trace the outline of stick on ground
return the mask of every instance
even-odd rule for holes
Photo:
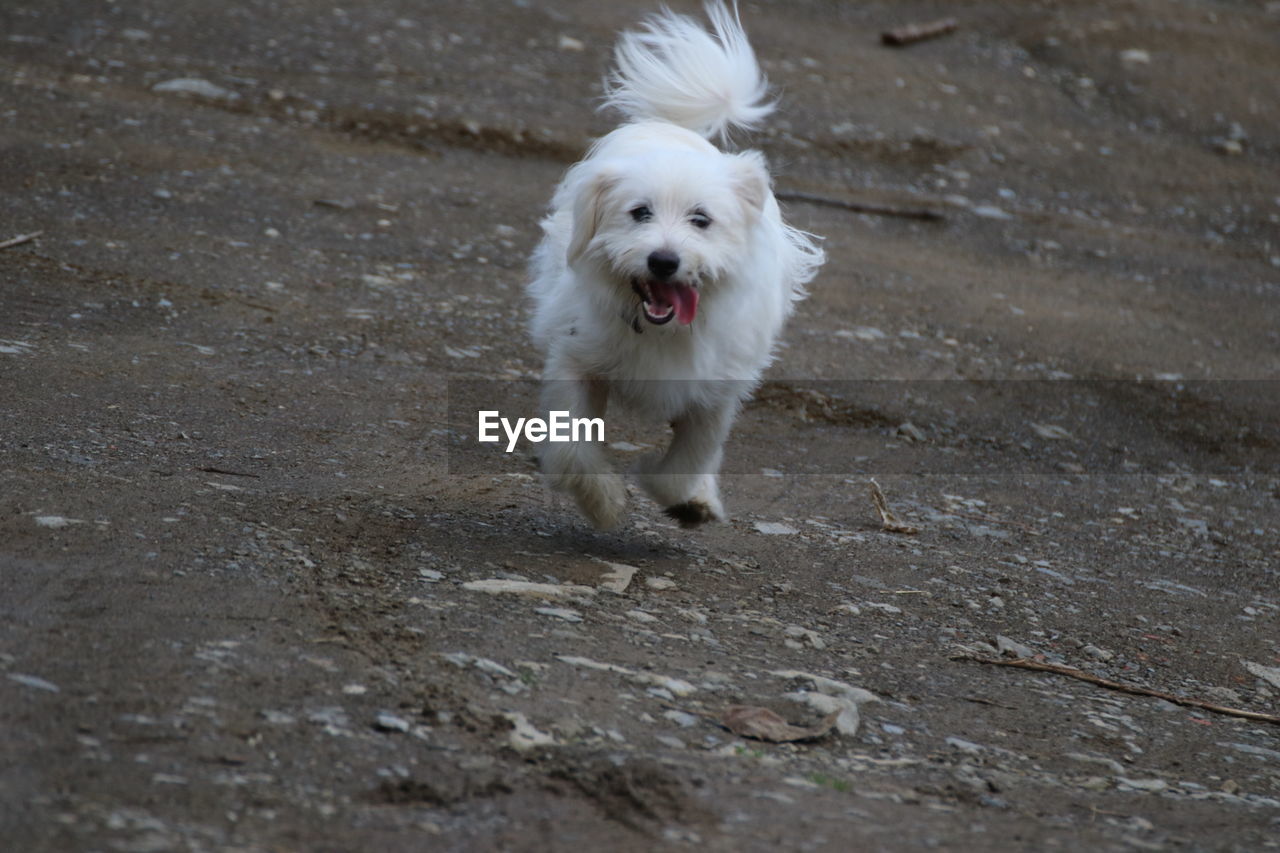
[[[0,250],[20,245],[34,240],[42,235],[44,231],[38,231],[29,234],[21,235],[11,238],[0,243]]]
[[[900,208],[887,205],[852,201],[825,196],[801,192],[781,191],[774,194],[779,201],[793,201],[843,209],[858,213],[930,221],[943,221],[946,217],[939,211],[923,208]]]
[[[952,660],[970,660],[985,664],[1012,667],[1062,675],[1128,694],[1158,698],[1172,703],[1245,719],[1280,724],[1280,716],[1233,708],[1195,699],[1186,698],[1144,687],[1115,681],[1090,674],[1074,668],[1025,658],[1003,659],[990,658],[966,651],[953,656]]]
[[[946,18],[919,24],[911,24],[882,33],[881,40],[886,45],[898,47],[908,46],[917,42],[942,36],[955,31],[958,27],[958,21],[954,18]]]

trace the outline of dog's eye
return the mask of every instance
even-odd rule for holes
[[[701,211],[696,211],[690,218],[690,222],[696,227],[702,230],[706,229],[712,224],[712,220],[708,215]]]
[[[631,210],[630,214],[634,221],[638,223],[647,221],[651,219],[653,215],[651,210],[647,206],[641,205]]]

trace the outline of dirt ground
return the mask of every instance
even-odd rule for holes
[[[790,219],[824,237],[829,261],[788,329],[777,365],[734,429],[723,487],[732,522],[685,533],[637,494],[622,528],[599,534],[542,487],[527,453],[473,458],[456,450],[485,394],[526,394],[541,365],[524,331],[523,269],[554,182],[612,119],[593,110],[613,36],[653,7],[581,0],[376,3],[9,0],[0,6],[0,241],[41,232],[0,252],[0,846],[16,851],[1240,850],[1280,848],[1280,725],[1183,702],[1280,715],[1280,3],[1242,0],[1113,0],[1109,2],[744,2],[742,15],[782,106],[767,130],[744,142],[767,153]],[[817,726],[834,708],[846,730],[795,744],[746,739],[720,725],[730,705],[765,706],[797,726]],[[961,24],[952,35],[897,50],[879,44],[882,29],[946,14]],[[1069,676],[974,661],[1029,657],[1178,699],[1127,694]],[[608,437],[621,464],[664,431],[629,421]],[[867,490],[875,479],[911,534],[884,529]],[[554,584],[537,596],[502,593],[479,581]]]

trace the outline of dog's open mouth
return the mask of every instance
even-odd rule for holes
[[[681,325],[688,325],[695,319],[700,294],[695,286],[677,281],[668,281],[633,279],[631,288],[641,298],[641,306],[646,319],[653,325],[663,325],[674,319]]]

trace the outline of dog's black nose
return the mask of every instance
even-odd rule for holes
[[[662,280],[670,278],[677,270],[680,264],[679,256],[673,252],[664,250],[653,251],[648,257],[647,262],[648,269],[655,278]]]

